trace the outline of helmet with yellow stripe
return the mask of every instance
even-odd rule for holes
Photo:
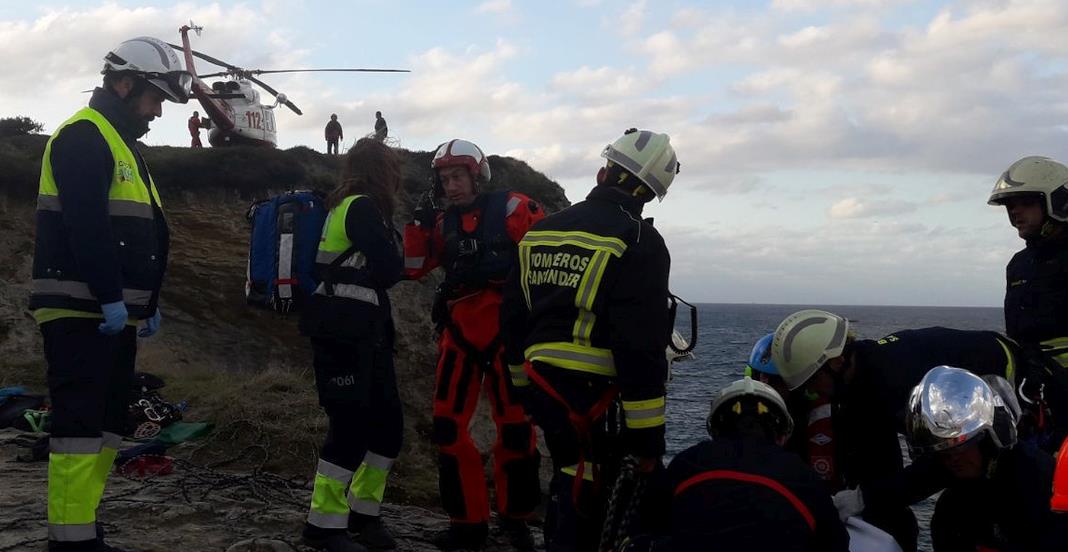
[[[706,425],[709,434],[714,437],[725,434],[736,432],[738,423],[743,417],[750,417],[756,420],[760,425],[773,433],[775,437],[787,438],[792,434],[794,422],[782,397],[770,386],[747,376],[732,383],[722,390],[712,404]]]
[[[602,156],[633,175],[661,201],[665,197],[670,186],[679,170],[679,166],[674,148],[670,145],[670,137],[665,134],[631,128],[615,141],[604,148]]]

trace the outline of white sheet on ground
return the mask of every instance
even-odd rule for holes
[[[903,552],[895,540],[889,534],[857,517],[851,517],[846,520],[846,527],[850,537],[850,544],[849,548],[851,552]]]

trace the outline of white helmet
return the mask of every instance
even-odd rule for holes
[[[1001,205],[1007,198],[1019,195],[1034,194],[1043,197],[1046,216],[1058,221],[1068,222],[1068,167],[1061,163],[1047,157],[1029,156],[1016,161],[1004,172],[995,185],[988,200],[988,204]]]
[[[473,180],[480,180],[484,182],[489,182],[491,178],[491,173],[487,157],[478,146],[471,142],[460,139],[454,139],[439,145],[431,164],[433,170],[451,166],[467,166]]]
[[[1017,441],[1016,424],[1021,412],[1011,385],[1003,378],[996,376],[982,378],[966,370],[948,366],[938,366],[931,369],[912,390],[908,399],[906,417],[906,434],[910,455],[915,458],[928,453],[946,450],[965,444],[985,434],[998,449],[1011,448]]]
[[[723,432],[723,427],[730,424],[740,416],[747,414],[760,418],[768,416],[776,433],[787,438],[792,434],[794,422],[782,397],[770,386],[746,376],[742,379],[735,381],[722,390],[713,402],[706,423],[706,427],[710,435],[714,436]]]
[[[689,346],[689,341],[676,330],[673,330],[671,338],[672,343],[667,346],[665,350],[665,354],[666,358],[669,363],[694,359],[695,356],[692,350],[684,353],[677,352],[680,350],[686,350]]]
[[[842,355],[849,331],[849,324],[846,319],[832,313],[820,310],[811,309],[795,312],[782,321],[775,331],[772,346],[772,360],[791,391],[799,388],[810,378],[830,359]]]
[[[187,103],[191,93],[192,75],[183,69],[177,55],[169,45],[156,38],[144,36],[125,41],[105,56],[105,64],[101,73],[120,72],[130,72],[142,77],[161,91],[165,99],[178,103]]]
[[[668,135],[645,130],[638,130],[633,128],[628,130],[618,139],[603,149],[601,156],[617,164],[635,176],[642,182],[662,201],[675,176],[679,171],[679,165]]]

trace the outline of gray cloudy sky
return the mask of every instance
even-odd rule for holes
[[[600,149],[630,125],[670,133],[683,169],[665,203],[648,208],[673,251],[673,289],[692,301],[939,305],[998,305],[1002,299],[1004,262],[1022,245],[1000,211],[984,203],[998,174],[1018,157],[1034,154],[1065,158],[1068,62],[1068,2],[1049,0],[912,1],[908,0],[634,1],[424,3],[369,0],[339,3],[266,0],[238,4],[197,2],[48,2],[0,4],[0,46],[6,65],[0,76],[0,116],[29,115],[54,128],[87,98],[79,92],[96,84],[102,55],[124,38],[145,34],[178,41],[177,26],[191,19],[206,28],[193,47],[245,67],[276,68],[326,66],[408,67],[411,75],[278,75],[268,80],[305,110],[303,118],[279,111],[280,145],[322,147],[322,127],[331,112],[338,113],[350,139],[371,131],[374,110],[381,109],[404,147],[426,150],[451,137],[471,138],[490,152],[514,155],[561,182],[574,202],[584,196],[599,165]],[[185,120],[196,106],[169,106],[145,141],[155,144],[186,145]]]

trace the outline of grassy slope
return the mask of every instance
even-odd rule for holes
[[[338,159],[301,147],[283,151],[245,148],[191,150],[186,148],[159,147],[143,149],[160,191],[172,230],[172,255],[162,298],[164,322],[161,334],[140,344],[139,369],[159,374],[166,380],[165,398],[191,401],[187,419],[213,421],[219,429],[206,441],[181,449],[178,453],[204,463],[230,461],[235,468],[260,468],[293,475],[311,475],[326,423],[317,403],[307,342],[295,332],[295,317],[284,321],[273,314],[244,306],[243,287],[248,228],[243,215],[250,202],[293,188],[330,189],[339,168]],[[20,384],[44,392],[44,363],[35,326],[24,309],[32,260],[34,202],[45,135],[0,140],[0,258],[13,260],[0,266],[0,386]],[[402,282],[392,292],[398,329],[397,366],[406,418],[405,448],[390,487],[391,499],[427,505],[436,502],[437,486],[433,446],[429,444],[430,405],[435,349],[427,314],[434,281],[424,283]],[[551,212],[567,206],[567,201],[560,187],[518,160],[490,156],[496,185],[504,185],[540,200]],[[405,217],[417,197],[428,186],[430,153],[401,150],[407,196],[398,217]]]

